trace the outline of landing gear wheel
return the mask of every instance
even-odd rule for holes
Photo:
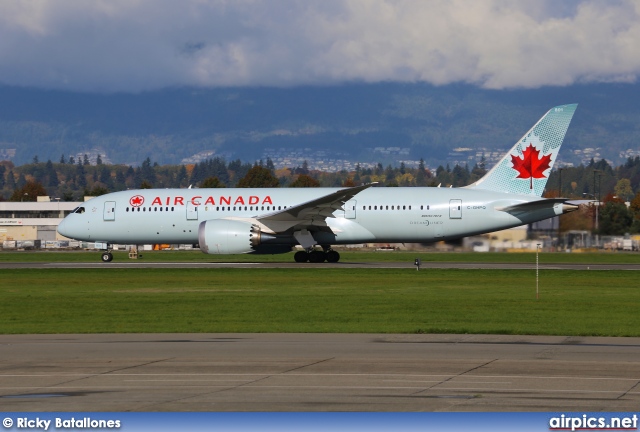
[[[102,262],[110,262],[113,260],[113,256],[111,253],[107,252],[106,252],[101,255]]]
[[[340,258],[340,254],[338,252],[331,250],[326,253],[326,261],[330,263],[334,263],[338,262]]]
[[[321,263],[325,261],[326,257],[325,253],[321,251],[313,251],[309,253],[309,261],[313,263]]]
[[[294,254],[294,260],[299,263],[306,262],[309,260],[309,255],[307,252],[303,251],[299,251]]]

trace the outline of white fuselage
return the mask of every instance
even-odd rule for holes
[[[319,244],[343,244],[373,242],[388,242],[425,243],[500,230],[548,218],[563,213],[557,206],[514,214],[500,210],[508,206],[541,199],[536,196],[506,194],[476,189],[454,188],[414,188],[374,187],[362,191],[344,205],[344,210],[337,210],[326,221],[327,228],[312,233]],[[153,189],[117,192],[94,198],[84,203],[81,210],[67,216],[57,229],[61,234],[78,240],[126,244],[150,244],[165,243],[194,244],[198,242],[198,226],[203,221],[219,219],[249,219],[281,211],[339,190],[335,188],[294,188],[236,189]],[[272,239],[270,243],[297,244],[291,235],[280,233],[278,239]]]

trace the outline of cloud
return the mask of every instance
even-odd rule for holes
[[[282,86],[385,81],[425,82],[440,85],[463,81],[487,88],[532,88],[549,85],[568,85],[580,82],[635,82],[640,72],[640,56],[636,45],[640,37],[640,0],[593,1],[441,0],[184,0],[179,2],[167,0],[44,0],[24,2],[10,0],[0,3],[0,84],[101,92],[123,91],[136,92],[174,86]]]

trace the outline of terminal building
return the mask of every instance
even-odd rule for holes
[[[0,202],[0,244],[4,249],[38,247],[44,247],[48,242],[52,243],[70,240],[57,233],[57,227],[64,217],[70,213],[82,203],[74,202],[66,202],[46,196],[38,198],[37,202]]]

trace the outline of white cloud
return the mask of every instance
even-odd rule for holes
[[[328,84],[350,81],[423,81],[439,85],[462,81],[489,88],[533,87],[599,81],[636,81],[640,70],[640,54],[636,44],[640,39],[640,0],[599,1],[591,0],[525,2],[514,0],[209,0],[160,1],[156,0],[37,0],[26,2],[8,0],[0,3],[0,83],[88,91],[140,91],[172,86],[216,86]]]

